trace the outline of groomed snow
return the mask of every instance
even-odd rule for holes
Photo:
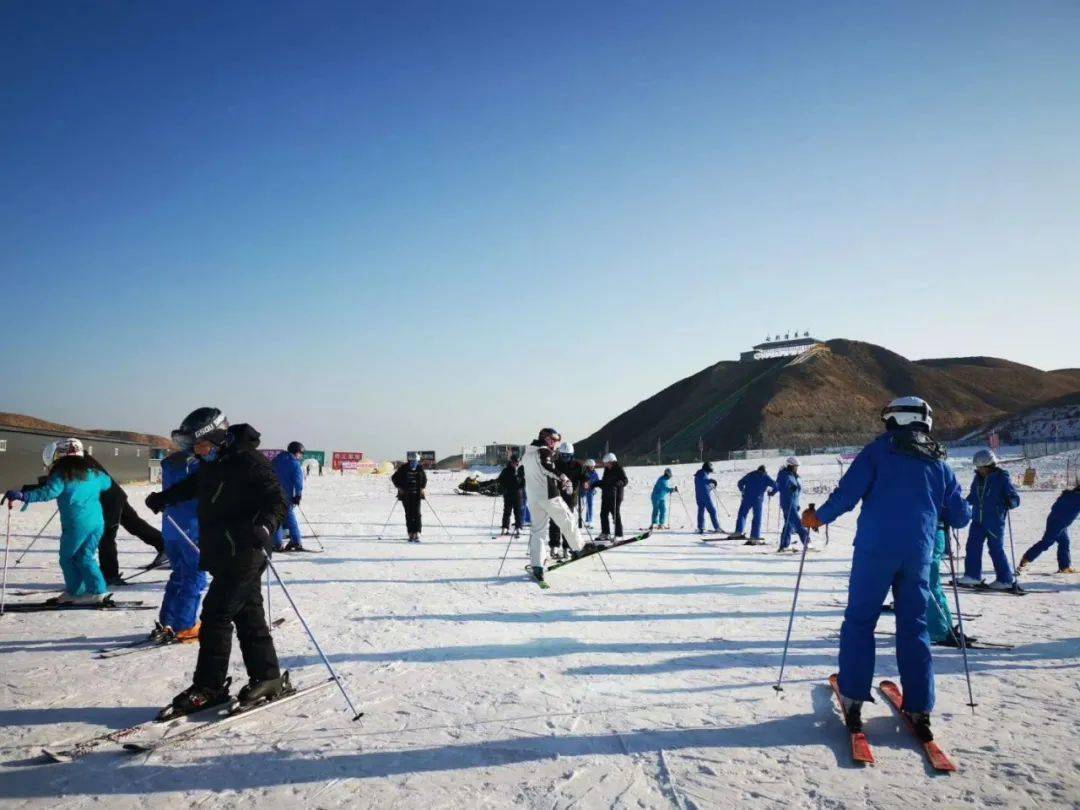
[[[673,530],[604,556],[614,581],[594,558],[550,575],[551,589],[543,592],[524,577],[525,539],[514,541],[501,577],[496,575],[506,540],[490,538],[493,498],[452,494],[461,474],[435,474],[428,492],[451,537],[426,512],[423,544],[406,545],[399,508],[386,540],[375,539],[394,502],[386,479],[352,475],[309,479],[303,506],[327,553],[275,557],[275,563],[330,658],[368,714],[353,724],[339,694],[332,691],[151,756],[131,756],[109,746],[73,764],[40,764],[39,748],[140,722],[187,684],[197,652],[188,646],[106,661],[92,657],[104,643],[133,640],[149,630],[155,612],[10,614],[0,619],[1,801],[4,807],[170,806],[470,808],[481,807],[1076,807],[1080,800],[1077,672],[1080,581],[1053,575],[1053,551],[1040,558],[1027,582],[1032,590],[1060,587],[1064,591],[1022,597],[961,594],[965,612],[982,614],[966,628],[977,636],[1018,645],[1014,650],[970,653],[977,711],[968,708],[960,651],[935,651],[938,693],[935,729],[961,771],[948,777],[931,774],[919,749],[883,702],[866,707],[867,730],[879,764],[866,770],[851,766],[847,740],[825,680],[834,669],[853,537],[853,514],[832,526],[828,549],[808,555],[782,695],[774,691],[799,557],[775,554],[776,508],[768,547],[699,542],[677,498],[673,501]],[[8,577],[9,600],[25,600],[59,591],[56,526]],[[282,660],[300,684],[324,678],[326,673],[294,616],[275,634]],[[1018,555],[1038,537],[1055,492],[1032,491],[1013,517]],[[660,468],[631,468],[625,512],[628,533],[647,524],[649,492]],[[51,504],[12,513],[12,549],[20,551],[51,513]],[[840,473],[835,460],[821,457],[802,467],[807,484],[827,492]],[[756,461],[720,464],[717,474],[728,510],[737,506],[734,481]],[[117,596],[159,602],[163,576],[155,574]],[[122,533],[121,563],[131,567],[149,561],[151,551]],[[877,676],[896,678],[892,639],[880,636]],[[675,473],[691,510],[693,465],[683,465]],[[287,615],[285,599],[275,586],[272,612]],[[128,488],[139,507],[148,487]],[[244,680],[237,649],[233,677]],[[764,461],[773,474],[781,461]]]

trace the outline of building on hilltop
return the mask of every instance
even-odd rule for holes
[[[750,362],[759,360],[803,354],[821,343],[818,339],[811,337],[808,332],[803,332],[802,337],[796,332],[768,338],[763,342],[753,346],[751,350],[740,354],[740,362]]]

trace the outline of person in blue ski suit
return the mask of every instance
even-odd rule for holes
[[[587,474],[580,495],[583,501],[584,509],[584,523],[591,528],[593,524],[594,504],[594,497],[601,479],[599,475],[596,471],[596,462],[592,459],[588,459],[585,464]]]
[[[1008,511],[1020,505],[1020,499],[1007,471],[997,466],[997,460],[991,450],[981,450],[974,457],[976,470],[967,499],[973,511],[966,547],[964,576],[960,580],[960,584],[975,585],[982,583],[983,545],[988,546],[997,579],[989,586],[998,589],[1008,589],[1014,586],[1014,576],[1004,548],[1004,544]]]
[[[742,477],[736,484],[741,494],[741,500],[737,516],[735,531],[735,537],[745,537],[745,523],[747,515],[752,511],[751,537],[760,539],[764,499],[767,491],[770,498],[777,493],[777,483],[767,474],[765,466],[761,465],[755,470]]]
[[[791,546],[791,536],[792,530],[798,534],[801,542],[807,545],[810,541],[809,533],[801,522],[799,513],[801,490],[801,481],[798,475],[799,461],[794,457],[789,457],[786,461],[786,466],[780,470],[777,476],[775,486],[779,492],[782,521],[782,527],[779,543],[779,551],[785,551]]]
[[[1018,567],[1018,572],[1024,569],[1039,556],[1053,545],[1057,544],[1058,573],[1078,573],[1071,565],[1070,540],[1067,530],[1080,513],[1080,482],[1074,488],[1063,492],[1053,505],[1047,519],[1045,532],[1041,540],[1029,548],[1023,555]]]
[[[671,492],[678,492],[678,487],[674,485],[672,469],[667,468],[657,480],[651,493],[652,509],[650,528],[669,528],[669,505]]]
[[[67,439],[55,443],[55,454],[50,463],[45,483],[30,490],[9,490],[4,497],[8,502],[24,501],[24,509],[31,503],[56,500],[62,528],[59,555],[65,586],[63,594],[46,601],[58,604],[99,604],[108,597],[107,586],[98,561],[98,546],[105,530],[105,522],[100,496],[114,485],[109,475],[93,468],[84,456],[81,442],[77,439]]]
[[[159,615],[162,636],[174,636],[179,639],[197,638],[199,629],[198,614],[200,602],[208,581],[207,574],[200,569],[199,538],[199,523],[197,513],[197,500],[193,499],[165,507],[163,515],[162,534],[171,569]],[[162,488],[168,489],[196,473],[201,463],[189,447],[177,451],[162,460]]]
[[[709,462],[704,462],[703,466],[694,474],[695,494],[697,509],[697,534],[704,534],[704,516],[707,511],[712,523],[714,531],[719,531],[719,522],[715,506],[712,499],[712,491],[717,485],[716,480],[708,476],[713,472],[713,465]]]
[[[274,458],[272,465],[283,490],[288,507],[287,524],[290,541],[286,546],[284,542],[285,526],[279,527],[275,534],[275,546],[278,551],[299,551],[303,549],[301,532],[296,514],[297,508],[300,504],[304,485],[304,477],[301,461],[304,451],[302,444],[294,441],[289,444],[286,452],[280,453]]]
[[[939,524],[958,529],[968,524],[971,512],[953,471],[945,461],[945,451],[929,436],[933,418],[929,405],[914,396],[892,401],[881,414],[888,430],[863,448],[826,502],[818,510],[807,509],[802,516],[803,525],[815,531],[862,503],[855,539],[847,605],[841,630],[839,657],[839,690],[844,699],[851,731],[861,731],[861,703],[870,699],[875,660],[874,631],[887,593],[893,591],[896,626],[896,655],[902,686],[904,711],[908,712],[921,738],[930,740],[929,715],[935,704],[933,665],[926,619],[930,596],[930,565]]]

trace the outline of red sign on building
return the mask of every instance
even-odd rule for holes
[[[344,452],[334,451],[332,454],[332,470],[341,470],[344,462],[345,467],[354,467],[357,462],[363,461],[365,455],[361,452]]]

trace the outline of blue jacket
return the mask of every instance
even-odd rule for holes
[[[198,470],[200,463],[195,454],[187,451],[177,451],[162,460],[162,489],[168,489],[187,478]],[[197,512],[198,503],[196,498],[164,508],[164,515],[172,518],[195,544],[199,543],[199,526]],[[177,531],[169,520],[163,518],[162,533],[167,540],[183,542]]]
[[[772,494],[777,493],[777,483],[763,471],[755,470],[744,476],[738,481],[737,486],[742,495],[743,501],[756,502],[762,500],[767,490]]]
[[[43,485],[25,493],[26,503],[33,503],[56,499],[61,521],[63,534],[71,536],[85,535],[95,531],[100,532],[104,531],[104,517],[99,495],[113,487],[113,481],[108,475],[97,470],[89,470],[85,479],[65,480],[56,473],[49,476]]]
[[[694,475],[695,491],[696,498],[699,503],[707,503],[711,502],[711,487],[716,485],[716,481],[710,478],[708,472],[702,468],[697,471]]]
[[[786,512],[792,507],[798,508],[800,502],[801,488],[801,479],[786,466],[779,471],[775,483],[775,487],[779,492],[782,509]]]
[[[286,497],[286,502],[291,505],[294,497],[298,497],[302,494],[304,483],[303,469],[300,462],[291,454],[284,452],[278,454],[273,460],[272,465]]]
[[[652,491],[652,499],[655,501],[659,499],[667,498],[676,487],[673,478],[661,475],[656,482]]]
[[[1080,513],[1080,489],[1072,489],[1063,492],[1054,503],[1047,518],[1047,531],[1055,534],[1071,525]]]
[[[1007,471],[1000,468],[996,468],[984,479],[976,473],[967,498],[973,509],[972,522],[981,525],[992,537],[1002,537],[1008,510],[1019,506],[1020,499]]]
[[[944,459],[915,455],[903,450],[903,430],[881,435],[862,449],[825,503],[815,512],[823,523],[830,523],[862,501],[855,541],[857,550],[869,548],[882,553],[904,557],[914,550],[922,561],[931,558],[939,522],[954,528],[961,528],[969,522],[971,513],[955,475]]]

